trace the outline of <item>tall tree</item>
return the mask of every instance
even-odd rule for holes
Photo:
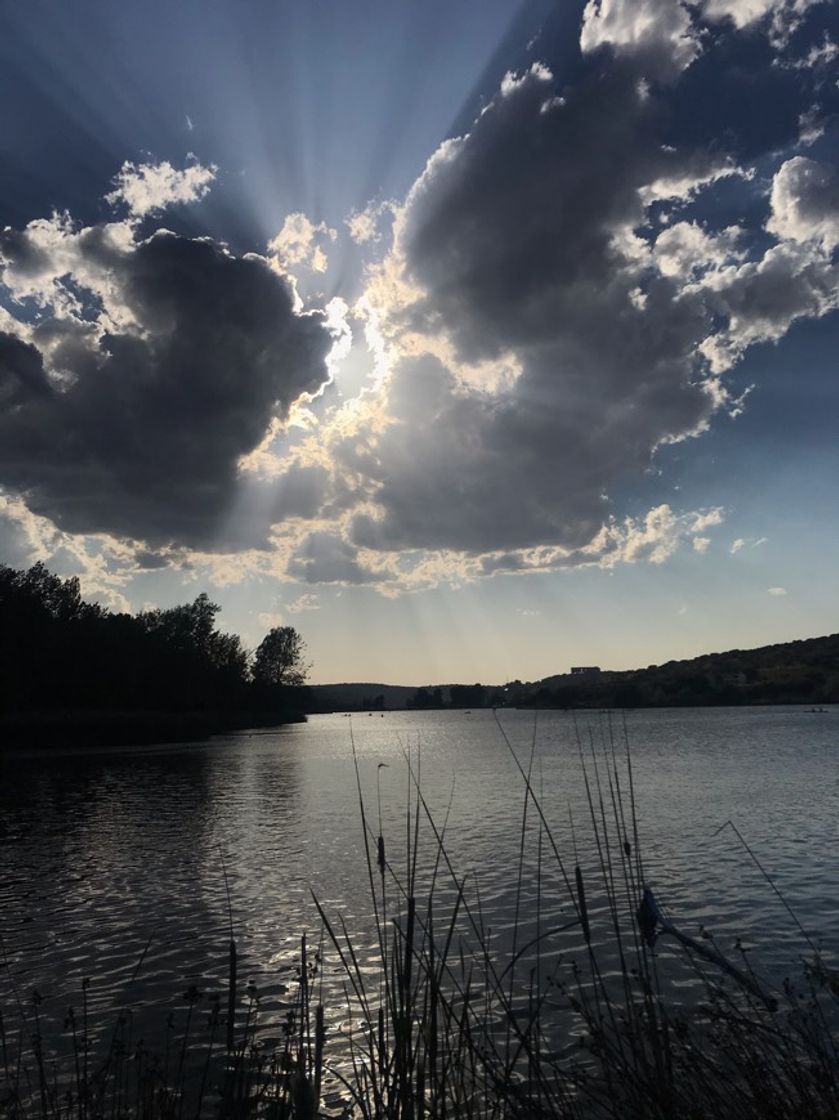
[[[254,681],[259,684],[274,685],[300,686],[304,684],[309,668],[304,662],[306,644],[294,627],[280,626],[271,629],[260,644],[255,653],[252,672]]]

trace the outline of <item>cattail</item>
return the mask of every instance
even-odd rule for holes
[[[319,1105],[321,1087],[324,1045],[325,1041],[325,1034],[324,1011],[323,1006],[319,1004],[316,1008],[315,1019],[315,1046],[314,1069],[314,1090],[315,1106]]]
[[[234,1051],[234,1036],[237,966],[237,954],[235,941],[231,939],[229,946],[228,995],[226,1031],[226,1044],[228,1055]]]
[[[579,864],[575,868],[575,876],[579,900],[580,919],[586,944],[590,944],[591,938],[583,880],[581,870]]]
[[[385,845],[383,836],[380,834],[377,839],[378,859],[378,864],[381,875],[384,875],[386,863],[385,854]]]

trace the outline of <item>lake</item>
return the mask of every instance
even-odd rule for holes
[[[6,1011],[38,989],[44,1019],[60,1023],[68,1005],[79,1005],[82,979],[88,977],[91,1018],[104,1030],[118,1008],[129,1002],[168,1009],[191,983],[203,990],[223,989],[228,937],[227,877],[243,983],[252,978],[260,991],[266,1024],[281,1018],[303,931],[319,931],[312,890],[330,915],[342,914],[363,950],[372,953],[369,890],[352,743],[372,834],[379,832],[379,804],[389,860],[404,868],[410,756],[429,810],[440,827],[448,811],[445,843],[454,868],[479,893],[481,916],[502,949],[512,934],[526,789],[510,748],[527,769],[533,747],[532,781],[560,853],[572,871],[578,859],[593,882],[595,860],[580,750],[592,781],[596,764],[605,783],[611,740],[623,765],[623,717],[594,713],[506,711],[488,711],[314,716],[305,724],[182,745],[69,753],[5,754],[1,758],[0,930],[7,967],[0,974],[0,1000]],[[839,810],[839,709],[766,708],[638,711],[626,714],[645,874],[679,926],[692,935],[707,927],[725,953],[738,937],[751,949],[751,966],[778,982],[809,952],[803,936],[731,829],[719,827],[733,820],[815,943],[832,951],[839,942],[835,863]],[[529,921],[537,901],[543,923],[567,921],[571,913],[546,840],[542,843],[543,887],[535,889],[539,821],[531,804],[525,828],[521,911]],[[419,877],[426,882],[436,846],[426,821],[418,856]],[[343,984],[329,966],[324,979],[338,1005]],[[604,913],[595,896],[590,907],[596,928]]]

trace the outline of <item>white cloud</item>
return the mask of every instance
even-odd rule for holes
[[[763,18],[773,10],[784,6],[784,0],[737,0],[705,0],[701,9],[704,16],[708,19],[713,21],[730,20],[739,30],[744,27]]]
[[[287,610],[292,613],[298,613],[319,610],[321,605],[317,594],[307,593],[301,595],[296,599],[287,605]]]
[[[616,53],[636,57],[641,71],[653,77],[672,78],[689,66],[701,51],[699,38],[693,29],[689,9],[677,0],[588,0],[583,16],[580,44],[584,53],[609,45]]]
[[[728,227],[717,233],[710,234],[696,223],[682,221],[668,227],[656,238],[653,248],[654,261],[662,275],[684,282],[695,280],[708,271],[717,271],[744,258],[746,253],[737,246],[743,231],[737,226]]]
[[[378,242],[381,238],[381,225],[383,217],[388,214],[393,214],[397,208],[394,202],[389,200],[380,202],[371,201],[364,209],[352,212],[345,220],[351,239],[357,244],[368,244]]]
[[[787,595],[787,591],[784,587],[776,586],[767,589],[769,595],[773,597],[783,597]]]
[[[738,166],[731,157],[708,153],[694,154],[693,160],[680,154],[677,149],[668,146],[665,150],[675,157],[674,161],[675,167],[639,188],[639,195],[644,206],[657,201],[671,201],[675,203],[687,203],[697,196],[703,189],[721,180],[731,178],[752,179],[753,169]]]
[[[806,157],[796,156],[782,164],[773,179],[771,193],[771,215],[766,229],[778,237],[799,243],[813,242],[829,254],[839,243],[839,174],[835,168]]]
[[[281,271],[303,266],[317,273],[324,273],[328,266],[328,259],[322,243],[335,241],[338,232],[322,222],[315,224],[303,212],[294,212],[287,216],[280,231],[268,244],[269,256],[275,259],[278,267]]]
[[[829,33],[825,32],[821,43],[811,45],[805,56],[785,65],[794,69],[816,69],[830,65],[839,55],[839,46],[830,37]]]
[[[755,549],[766,543],[767,539],[766,536],[752,539],[736,538],[732,543],[730,547],[730,555],[736,555],[746,548]]]
[[[706,537],[698,536],[693,538],[692,545],[693,549],[698,553],[703,554],[707,552],[711,542],[710,538]]]
[[[170,205],[190,203],[200,200],[208,193],[219,169],[215,165],[205,166],[196,161],[179,171],[168,162],[135,164],[127,160],[115,178],[116,188],[104,198],[112,206],[124,204],[133,218],[141,218],[159,213]]]
[[[700,513],[678,514],[665,504],[651,510],[642,521],[626,520],[622,529],[617,531],[614,538],[616,545],[614,562],[634,562],[645,560],[655,564],[661,564],[671,557],[685,540],[690,540],[695,548],[696,533],[722,523],[724,515],[722,509],[714,509]]]
[[[774,42],[779,45],[783,45],[798,26],[807,10],[824,0],[704,0],[701,9],[703,17],[711,21],[730,21],[738,31],[765,20]]]

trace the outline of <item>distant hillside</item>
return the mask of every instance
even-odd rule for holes
[[[523,706],[590,707],[637,707],[799,703],[815,705],[839,702],[839,633],[829,636],[783,643],[750,650],[734,650],[628,671],[556,675],[530,685],[516,685],[509,688],[510,703]]]
[[[744,650],[731,650],[634,670],[554,675],[532,683],[513,682],[507,686],[443,685],[420,688],[372,683],[348,683],[312,686],[313,711],[371,710],[451,706],[473,708],[495,706],[582,708],[613,708],[763,704],[806,704],[814,706],[839,702],[839,634]]]
[[[313,711],[322,712],[372,709],[376,710],[406,708],[417,691],[415,687],[383,684],[384,683],[340,683],[334,684],[308,686],[313,698]]]
[[[421,687],[390,685],[379,683],[341,683],[309,686],[313,702],[308,710],[312,712],[439,708],[473,708],[501,706],[505,703],[505,692],[503,686],[495,686],[448,684]]]

